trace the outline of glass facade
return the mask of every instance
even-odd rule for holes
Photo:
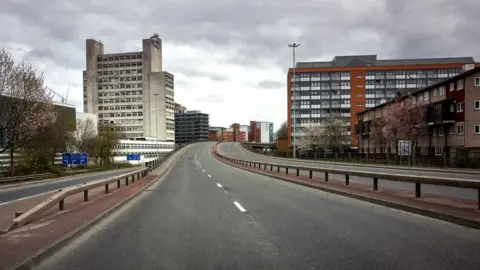
[[[366,71],[364,81],[366,85],[351,85],[350,72],[301,72],[295,74],[295,84],[292,76],[291,81],[291,87],[292,91],[291,96],[292,105],[291,109],[292,124],[294,119],[294,109],[295,111],[295,124],[297,128],[297,135],[299,135],[299,129],[311,123],[318,123],[333,114],[340,115],[341,117],[350,118],[351,89],[358,88],[364,88],[365,101],[365,108],[373,107],[385,102],[395,97],[397,92],[414,91],[418,89],[456,75],[462,72],[462,68],[450,68],[446,69],[441,68],[437,69],[407,70],[390,70]],[[358,97],[364,94],[357,94]],[[363,106],[363,104],[358,104],[358,106]]]

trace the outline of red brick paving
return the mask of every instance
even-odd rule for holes
[[[351,181],[347,187],[344,180],[332,179],[330,176],[327,183],[324,178],[315,176],[310,180],[308,175],[304,175],[296,176],[296,170],[289,170],[289,174],[281,173],[277,173],[275,166],[274,171],[270,171],[268,165],[267,170],[250,167],[226,161],[219,158],[214,155],[218,160],[235,167],[254,172],[259,172],[263,174],[277,178],[279,177],[283,180],[304,184],[322,189],[326,189],[339,192],[370,198],[421,209],[462,218],[480,223],[480,211],[477,209],[478,205],[476,201],[460,199],[443,196],[427,194],[423,193],[421,198],[416,198],[414,192],[405,191],[393,189],[380,188],[376,191],[373,190],[373,180],[371,185],[359,184]]]
[[[43,248],[56,242],[83,225],[87,223],[136,192],[156,179],[159,176],[153,175],[148,176],[132,184],[130,179],[128,188],[125,185],[125,180],[121,180],[121,188],[117,189],[116,183],[110,185],[109,194],[104,194],[104,187],[100,187],[89,192],[89,202],[83,202],[83,192],[69,197],[65,200],[64,211],[59,212],[56,206],[43,214],[42,218],[32,223],[6,234],[0,236],[0,269],[10,268],[28,258]],[[39,201],[43,201],[39,198],[35,198],[35,202],[26,202],[22,209],[29,209],[27,205],[35,205]],[[20,209],[22,205],[10,206],[10,209]]]

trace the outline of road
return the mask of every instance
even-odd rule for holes
[[[111,177],[125,173],[139,168],[129,168],[120,170],[108,171],[95,173],[68,177],[66,179],[58,180],[47,180],[38,183],[4,189],[0,189],[0,205],[3,204],[37,195],[53,191],[75,185],[83,183],[102,179]]]
[[[480,231],[375,205],[285,182],[238,169],[222,163],[213,158],[209,152],[212,143],[199,143],[186,150],[179,158],[163,181],[156,183],[112,216],[98,224],[91,230],[45,261],[38,269],[304,269],[476,269],[480,263]]]
[[[415,168],[401,169],[396,169],[377,167],[365,167],[352,165],[336,164],[317,164],[308,162],[296,161],[285,159],[280,159],[249,152],[238,143],[221,143],[218,150],[223,155],[235,158],[253,161],[266,162],[277,164],[297,165],[300,166],[339,169],[347,171],[352,170],[386,173],[399,174],[426,176],[439,176],[466,179],[480,180],[480,172],[478,175],[463,173],[456,173],[440,170],[436,171],[424,171]],[[427,185],[422,185],[422,192],[427,193],[446,196],[463,199],[473,200],[477,200],[478,194],[477,190],[451,187],[447,187]],[[379,179],[379,188],[390,188],[415,192],[415,187],[413,183],[409,183],[397,182]],[[350,181],[360,183],[371,185],[373,179],[361,177],[350,177]],[[343,175],[330,174],[332,179],[344,179]],[[319,176],[323,176],[320,172],[315,174]],[[308,172],[302,172],[304,175]]]

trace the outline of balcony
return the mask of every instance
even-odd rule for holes
[[[455,99],[447,99],[428,105],[427,110],[426,119],[427,117],[427,122],[429,126],[444,125],[449,125],[455,123]]]

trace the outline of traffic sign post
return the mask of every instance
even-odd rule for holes
[[[127,161],[133,161],[137,160],[138,162],[138,164],[140,164],[141,156],[140,154],[127,154]]]
[[[88,164],[88,154],[86,153],[63,153],[62,156],[62,164],[67,165],[77,164],[78,165],[84,165]]]

